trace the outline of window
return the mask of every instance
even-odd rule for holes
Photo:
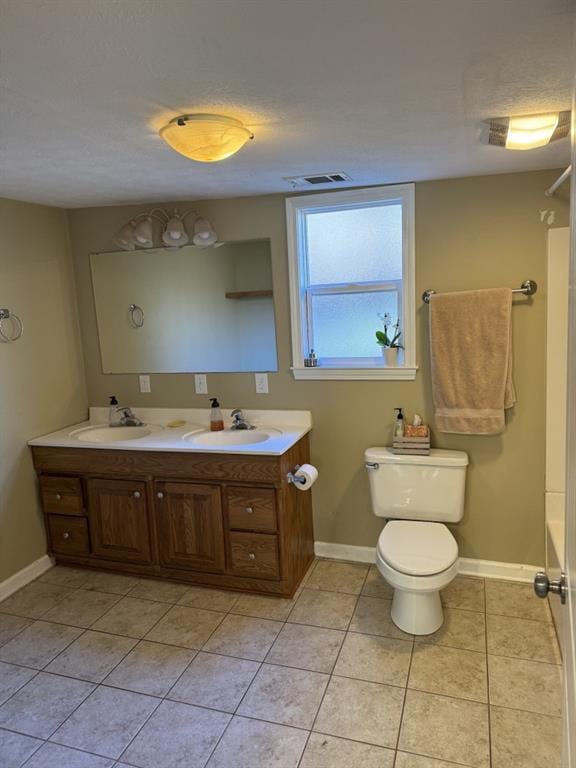
[[[414,379],[416,372],[414,282],[414,185],[392,186],[288,198],[286,202],[290,277],[293,359],[293,373],[296,379]],[[376,342],[375,331],[383,329],[384,314],[399,324],[404,351],[400,350],[397,367],[386,367],[381,349]],[[310,355],[313,349],[319,361],[318,367],[305,367],[304,359]]]

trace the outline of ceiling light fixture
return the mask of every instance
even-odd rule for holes
[[[163,244],[169,247],[183,247],[189,243],[190,237],[184,225],[184,220],[190,215],[194,215],[193,234],[193,244],[200,247],[219,245],[217,235],[208,219],[201,216],[197,211],[191,210],[180,213],[176,210],[171,214],[162,209],[154,209],[149,212],[139,214],[123,225],[113,239],[114,244],[127,251],[132,251],[137,248],[148,249],[155,247],[155,233],[159,245]],[[161,223],[161,232],[154,230],[154,220]]]
[[[206,114],[192,114],[176,117],[160,130],[160,135],[172,149],[190,159],[200,162],[218,162],[237,153],[248,141],[254,139],[254,134],[239,121],[233,118],[218,115]]]
[[[484,122],[483,139],[484,143],[515,150],[527,150],[545,146],[554,141],[568,136],[570,129],[570,110],[543,114],[509,117],[493,118]]]

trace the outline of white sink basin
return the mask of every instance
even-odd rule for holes
[[[193,433],[189,433],[183,436],[183,439],[195,445],[213,446],[223,446],[230,447],[262,443],[273,437],[282,434],[279,430],[268,428],[265,430],[260,429],[248,430],[226,430],[214,432],[208,431]]]
[[[153,430],[149,426],[145,426],[106,427],[108,426],[92,427],[87,427],[70,433],[70,436],[82,442],[97,443],[121,442],[139,439],[151,435]]]

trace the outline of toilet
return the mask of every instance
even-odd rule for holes
[[[466,452],[434,449],[427,456],[395,455],[390,447],[372,447],[365,452],[366,467],[368,471],[372,504],[374,514],[388,520],[378,539],[376,561],[377,567],[384,578],[394,589],[391,616],[397,627],[406,632],[416,635],[430,635],[442,626],[444,617],[439,591],[448,586],[458,573],[458,545],[445,523],[457,523],[463,518],[466,468],[469,462]]]

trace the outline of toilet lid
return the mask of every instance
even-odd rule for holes
[[[417,576],[426,576],[436,574],[448,569],[456,560],[458,556],[458,549],[456,541],[446,526],[440,523],[400,520],[402,521],[391,521],[386,525],[379,538],[378,549],[381,556],[390,566],[401,573]]]

